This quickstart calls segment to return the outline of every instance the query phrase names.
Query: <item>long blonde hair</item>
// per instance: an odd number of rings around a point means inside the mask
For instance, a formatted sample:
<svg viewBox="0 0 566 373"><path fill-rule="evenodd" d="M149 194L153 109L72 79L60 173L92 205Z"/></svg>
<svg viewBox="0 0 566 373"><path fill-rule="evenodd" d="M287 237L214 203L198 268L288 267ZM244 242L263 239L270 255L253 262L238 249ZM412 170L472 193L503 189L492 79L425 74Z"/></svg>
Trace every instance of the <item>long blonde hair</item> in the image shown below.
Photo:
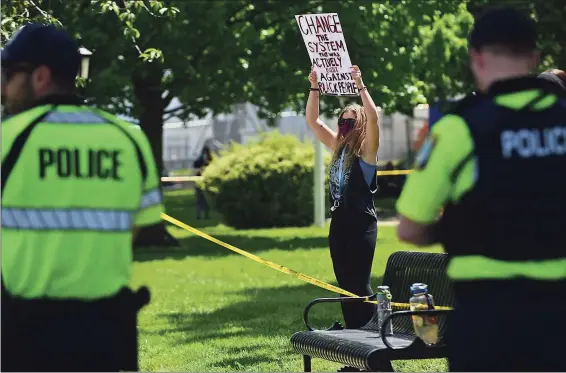
<svg viewBox="0 0 566 373"><path fill-rule="evenodd" d="M344 167L346 168L350 166L354 158L361 155L362 145L367 133L367 118L363 106L356 104L350 104L343 108L339 115L339 121L346 112L353 112L355 119L355 123L352 129L344 137L338 132L334 148L334 152L332 158L332 162L335 162L337 158L341 156L342 149L346 146L346 152L344 158Z"/></svg>

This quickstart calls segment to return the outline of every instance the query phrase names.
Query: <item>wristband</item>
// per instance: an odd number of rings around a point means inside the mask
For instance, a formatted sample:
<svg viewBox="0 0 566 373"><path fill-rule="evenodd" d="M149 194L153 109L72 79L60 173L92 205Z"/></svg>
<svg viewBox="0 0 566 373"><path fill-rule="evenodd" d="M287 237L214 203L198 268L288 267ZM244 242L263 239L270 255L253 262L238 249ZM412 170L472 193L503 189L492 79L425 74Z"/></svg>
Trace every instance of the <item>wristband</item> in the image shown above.
<svg viewBox="0 0 566 373"><path fill-rule="evenodd" d="M309 91L320 91L320 89L318 88L309 88Z"/></svg>
<svg viewBox="0 0 566 373"><path fill-rule="evenodd" d="M364 90L367 90L367 86L363 86L362 88L358 88L359 93L360 92Z"/></svg>

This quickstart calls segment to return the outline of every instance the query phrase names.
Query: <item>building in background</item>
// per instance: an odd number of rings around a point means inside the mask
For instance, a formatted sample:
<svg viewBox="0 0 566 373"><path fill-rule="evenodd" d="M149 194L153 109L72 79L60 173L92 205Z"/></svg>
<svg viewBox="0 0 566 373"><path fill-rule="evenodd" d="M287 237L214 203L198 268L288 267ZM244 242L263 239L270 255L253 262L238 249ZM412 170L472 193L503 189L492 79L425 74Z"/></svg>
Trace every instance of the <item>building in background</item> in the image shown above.
<svg viewBox="0 0 566 373"><path fill-rule="evenodd" d="M239 143L244 143L257 138L260 133L272 131L293 135L302 141L314 141L313 135L307 124L304 116L293 112L282 112L276 122L276 127L269 127L266 120L260 119L257 114L257 107L248 103L234 105L231 113L214 116L209 115L205 118L183 122L177 118L170 119L164 123L163 140L163 156L165 168L169 171L191 168L194 161L200 153L204 145L208 145L214 152L233 141ZM384 162L403 159L412 154L414 145L428 120L428 105L420 105L414 109L414 118L398 113L386 116L380 111L380 121L381 125L379 160ZM337 118L324 118L325 122L334 129L337 124Z"/></svg>

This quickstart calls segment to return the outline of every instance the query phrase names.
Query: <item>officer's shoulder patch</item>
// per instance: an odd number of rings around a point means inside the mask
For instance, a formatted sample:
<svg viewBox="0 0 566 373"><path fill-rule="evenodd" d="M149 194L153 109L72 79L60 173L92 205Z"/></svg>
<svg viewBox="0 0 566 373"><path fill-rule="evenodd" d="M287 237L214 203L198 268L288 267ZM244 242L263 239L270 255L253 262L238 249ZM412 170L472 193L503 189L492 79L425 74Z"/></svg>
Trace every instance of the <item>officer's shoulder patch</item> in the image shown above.
<svg viewBox="0 0 566 373"><path fill-rule="evenodd" d="M423 143L416 157L415 162L414 168L418 170L424 169L426 166L437 141L437 136L434 134L430 134Z"/></svg>

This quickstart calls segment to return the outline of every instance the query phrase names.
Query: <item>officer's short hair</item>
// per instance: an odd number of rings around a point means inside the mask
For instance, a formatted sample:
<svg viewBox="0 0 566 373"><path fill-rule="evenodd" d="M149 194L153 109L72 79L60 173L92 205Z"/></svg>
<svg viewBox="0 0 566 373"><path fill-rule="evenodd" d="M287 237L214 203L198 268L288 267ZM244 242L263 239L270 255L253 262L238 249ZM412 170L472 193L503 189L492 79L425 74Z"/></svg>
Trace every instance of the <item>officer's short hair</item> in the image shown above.
<svg viewBox="0 0 566 373"><path fill-rule="evenodd" d="M477 18L472 31L469 37L469 46L478 51L488 51L499 54L506 54L516 56L524 56L532 54L536 49L537 36L536 25L532 18L516 9L509 7L494 7L487 10Z"/></svg>

